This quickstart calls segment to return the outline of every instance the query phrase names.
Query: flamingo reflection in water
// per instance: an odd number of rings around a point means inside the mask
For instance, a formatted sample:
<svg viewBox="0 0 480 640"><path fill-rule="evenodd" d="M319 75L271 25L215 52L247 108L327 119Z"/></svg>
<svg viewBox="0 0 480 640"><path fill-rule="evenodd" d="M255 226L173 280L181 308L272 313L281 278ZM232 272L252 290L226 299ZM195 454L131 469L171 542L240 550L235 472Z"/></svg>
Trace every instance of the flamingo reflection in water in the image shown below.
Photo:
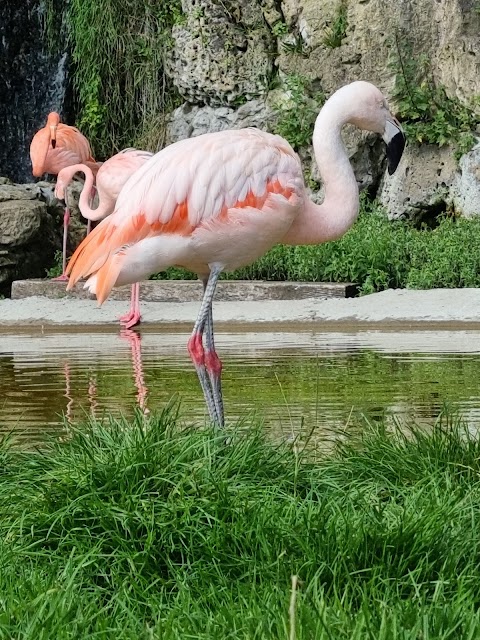
<svg viewBox="0 0 480 640"><path fill-rule="evenodd" d="M128 341L130 345L133 370L134 377L134 381L137 391L136 401L142 412L146 415L150 412L146 405L148 394L148 389L145 382L142 357L141 342L141 337L139 333L130 329L122 329L120 332L120 337Z"/></svg>
<svg viewBox="0 0 480 640"><path fill-rule="evenodd" d="M128 329L122 329L119 334L120 338L127 341L130 347L130 355L132 366L133 378L136 389L136 403L144 415L148 415L150 411L147 406L148 390L145 380L142 357L141 336L135 331ZM65 391L63 395L67 400L64 414L67 425L72 423L74 404L74 399L72 393L72 375L70 362L64 362L63 370L65 381ZM95 372L89 371L87 392L89 411L90 415L95 418L99 407L97 377Z"/></svg>

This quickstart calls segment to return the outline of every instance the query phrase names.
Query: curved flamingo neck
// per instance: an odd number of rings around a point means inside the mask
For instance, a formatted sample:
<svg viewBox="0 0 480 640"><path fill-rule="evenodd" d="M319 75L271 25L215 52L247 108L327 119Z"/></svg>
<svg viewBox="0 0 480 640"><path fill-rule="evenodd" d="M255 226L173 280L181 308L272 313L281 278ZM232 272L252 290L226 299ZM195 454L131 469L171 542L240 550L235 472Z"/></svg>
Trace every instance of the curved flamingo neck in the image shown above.
<svg viewBox="0 0 480 640"><path fill-rule="evenodd" d="M79 201L79 206L82 216L87 219L93 221L97 221L102 219L111 212L112 208L106 197L102 197L99 192L99 206L95 209L91 208L90 204L91 198L92 188L94 184L94 176L91 168L86 164L77 164L62 169L62 179L66 187L71 181L75 173L80 172L85 175L85 182L81 191Z"/></svg>
<svg viewBox="0 0 480 640"><path fill-rule="evenodd" d="M318 116L315 125L313 140L314 153L324 188L324 200L319 206L306 197L304 207L293 223L283 242L287 244L317 244L339 238L352 226L358 215L359 209L359 194L357 182L341 135L342 126L348 122L351 116L337 99L327 101Z"/></svg>

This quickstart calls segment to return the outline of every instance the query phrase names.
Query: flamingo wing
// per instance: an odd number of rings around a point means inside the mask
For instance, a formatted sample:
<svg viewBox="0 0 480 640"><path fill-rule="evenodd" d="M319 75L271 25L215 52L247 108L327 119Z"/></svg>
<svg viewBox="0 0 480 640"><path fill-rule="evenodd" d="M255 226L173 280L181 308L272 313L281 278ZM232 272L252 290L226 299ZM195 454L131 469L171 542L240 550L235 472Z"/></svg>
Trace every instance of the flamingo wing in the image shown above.
<svg viewBox="0 0 480 640"><path fill-rule="evenodd" d="M90 144L86 137L75 127L61 123L57 127L57 145L70 150L78 156L80 163L87 162L91 162L95 163Z"/></svg>

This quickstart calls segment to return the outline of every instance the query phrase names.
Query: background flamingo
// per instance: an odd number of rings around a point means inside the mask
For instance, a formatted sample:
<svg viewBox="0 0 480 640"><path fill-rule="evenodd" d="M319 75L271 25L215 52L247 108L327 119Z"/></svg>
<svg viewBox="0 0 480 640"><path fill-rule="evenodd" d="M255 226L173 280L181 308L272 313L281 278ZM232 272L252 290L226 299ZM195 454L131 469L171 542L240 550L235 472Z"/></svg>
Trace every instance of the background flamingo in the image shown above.
<svg viewBox="0 0 480 640"><path fill-rule="evenodd" d="M90 276L85 286L95 293L100 304L107 298L113 286L139 281L172 265L180 265L198 274L204 285L204 297L187 346L196 369L212 421L219 426L225 424L221 388L221 363L215 351L212 314L212 301L217 281L222 271L235 269L253 262L276 243L299 244L315 244L337 239L349 229L357 217L359 209L358 186L341 137L341 129L346 122L381 135L386 142L389 174L396 169L404 149L405 140L399 124L389 111L383 94L372 84L360 81L342 87L331 96L317 116L313 137L313 147L325 190L324 202L320 205L313 204L306 191L299 158L284 138L251 128L218 132L180 141L160 151L129 179L118 197L116 211L98 225L76 250L68 266L69 290L81 277Z"/></svg>
<svg viewBox="0 0 480 640"><path fill-rule="evenodd" d="M59 113L51 112L48 116L46 125L35 134L30 145L30 156L32 164L32 172L34 177L41 177L45 172L56 176L61 169L70 165L81 163L85 163L95 175L101 165L94 160L88 140L77 128L61 123ZM66 249L68 229L70 215L67 206L64 211L62 257L62 275L59 279L67 280L65 274L66 260Z"/></svg>
<svg viewBox="0 0 480 640"><path fill-rule="evenodd" d="M64 168L58 173L55 194L59 199L66 199L66 190L76 172L83 172L85 176L85 182L79 200L79 207L83 216L90 221L101 220L113 212L117 198L123 186L131 175L154 155L150 152L133 149L125 149L104 162L98 171L96 178L96 185L99 203L96 209L91 208L89 201L89 195L93 186L94 178L91 168L84 164L75 164ZM125 315L120 317L120 322L128 329L137 324L140 320L139 283L132 284L130 311Z"/></svg>

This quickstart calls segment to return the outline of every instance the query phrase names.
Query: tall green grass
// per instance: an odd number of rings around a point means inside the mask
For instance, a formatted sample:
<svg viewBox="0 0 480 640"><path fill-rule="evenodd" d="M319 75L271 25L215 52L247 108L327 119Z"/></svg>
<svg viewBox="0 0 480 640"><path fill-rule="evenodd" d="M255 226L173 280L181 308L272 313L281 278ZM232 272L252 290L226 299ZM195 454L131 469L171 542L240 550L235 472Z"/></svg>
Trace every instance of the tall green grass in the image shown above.
<svg viewBox="0 0 480 640"><path fill-rule="evenodd" d="M379 425L366 425L363 438L339 445L333 453L314 459L314 452L267 441L259 427L231 431L228 442L217 431L184 429L173 411L146 420L139 416L133 424L111 420L84 426L65 444L52 444L40 452L20 452L7 443L0 448L0 637L25 639L102 638L191 638L404 639L477 638L480 634L479 604L480 556L480 443L458 424L440 420L429 433L389 434ZM292 600L292 575L300 581Z"/></svg>
<svg viewBox="0 0 480 640"><path fill-rule="evenodd" d="M432 230L424 226L420 229L405 221L389 221L382 210L375 205L363 205L359 218L352 228L338 241L318 245L293 247L278 245L252 265L231 274L224 274L225 278L234 279L345 282L354 282L360 284L360 293L366 294L390 288L408 288L427 289L439 287L480 287L480 253L477 248L480 235L480 220L449 217L440 218L438 226ZM155 277L164 278L195 278L195 275L180 269L172 269Z"/></svg>

